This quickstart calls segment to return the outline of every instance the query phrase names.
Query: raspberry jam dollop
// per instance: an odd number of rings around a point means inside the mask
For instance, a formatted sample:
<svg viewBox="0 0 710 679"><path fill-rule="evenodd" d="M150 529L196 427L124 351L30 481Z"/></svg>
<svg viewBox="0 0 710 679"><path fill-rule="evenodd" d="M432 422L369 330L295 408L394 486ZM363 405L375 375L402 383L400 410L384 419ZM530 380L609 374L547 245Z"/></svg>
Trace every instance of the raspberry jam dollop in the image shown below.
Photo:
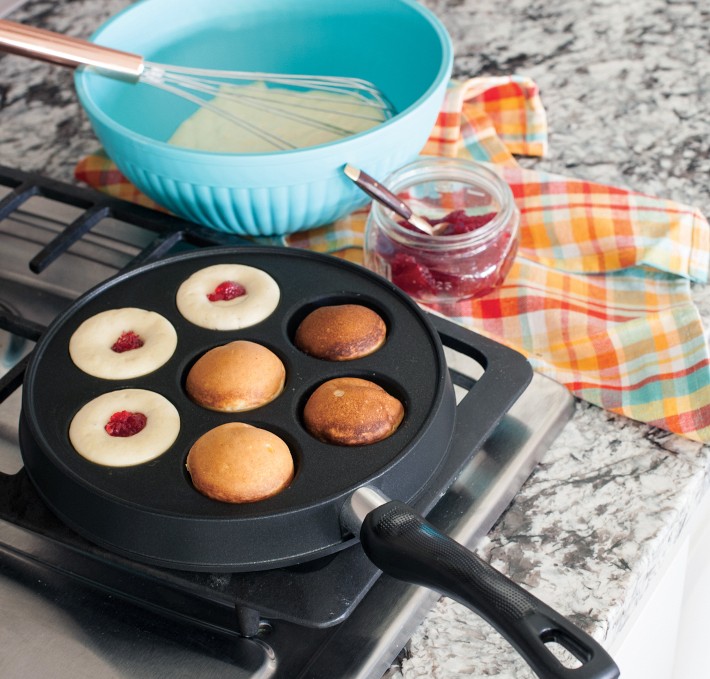
<svg viewBox="0 0 710 679"><path fill-rule="evenodd" d="M451 212L444 217L439 219L427 219L433 227L439 224L446 223L447 227L437 235L455 235L472 232L486 225L494 218L497 213L492 211L487 213L476 215L468 215L462 208ZM405 221L399 223L408 225Z"/></svg>
<svg viewBox="0 0 710 679"><path fill-rule="evenodd" d="M247 294L245 287L238 283L233 281L224 281L217 286L213 292L207 295L210 302L223 301L228 301Z"/></svg>
<svg viewBox="0 0 710 679"><path fill-rule="evenodd" d="M133 331L124 331L110 348L117 353L121 353L139 348L143 346L144 342L140 336Z"/></svg>
<svg viewBox="0 0 710 679"><path fill-rule="evenodd" d="M124 410L112 414L105 427L106 432L113 437L130 437L140 432L145 428L147 421L147 417L143 413Z"/></svg>

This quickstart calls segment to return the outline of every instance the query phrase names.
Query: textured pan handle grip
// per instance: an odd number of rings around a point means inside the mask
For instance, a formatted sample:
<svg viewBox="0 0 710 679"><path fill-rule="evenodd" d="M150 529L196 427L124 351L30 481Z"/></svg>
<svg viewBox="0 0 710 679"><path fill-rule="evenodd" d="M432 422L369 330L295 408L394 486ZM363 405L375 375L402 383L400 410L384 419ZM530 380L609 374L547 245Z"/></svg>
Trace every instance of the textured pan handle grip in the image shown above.
<svg viewBox="0 0 710 679"><path fill-rule="evenodd" d="M47 62L74 67L82 65L89 66L102 71L136 80L144 70L144 61L141 56L108 48L83 40L14 22L0 19L0 50L41 60Z"/></svg>
<svg viewBox="0 0 710 679"><path fill-rule="evenodd" d="M477 613L502 634L517 650L539 676L545 679L614 679L619 676L619 670L613 660L597 642L562 616L433 526L403 503L391 501L369 512L363 523L360 536L363 547L370 560L384 572L394 577L439 591L459 601ZM545 645L555 641L573 654L582 664L574 668L566 668Z"/></svg>

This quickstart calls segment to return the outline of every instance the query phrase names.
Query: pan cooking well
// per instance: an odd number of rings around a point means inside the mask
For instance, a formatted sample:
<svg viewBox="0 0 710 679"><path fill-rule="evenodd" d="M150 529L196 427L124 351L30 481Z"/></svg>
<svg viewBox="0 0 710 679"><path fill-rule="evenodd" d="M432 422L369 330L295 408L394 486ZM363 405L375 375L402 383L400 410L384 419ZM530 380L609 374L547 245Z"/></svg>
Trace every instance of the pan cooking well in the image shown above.
<svg viewBox="0 0 710 679"><path fill-rule="evenodd" d="M39 343L27 375L23 406L23 454L28 473L52 509L79 533L104 546L144 562L190 570L255 570L299 562L343 548L354 540L339 526L338 513L346 498L360 485L373 484L389 495L405 501L413 501L444 459L454 428L455 402L438 335L418 308L389 284L363 269L334 258L281 249L248 247L199 251L164 260L119 276L88 292L54 323ZM229 421L245 422L273 431L287 442L294 456L296 475L289 488L272 498L252 504L234 505L212 501L193 489L184 462L192 442L211 428ZM77 455L67 436L68 425L81 406L103 393L123 388L151 389L163 395L177 407L182 421L176 444L152 462L127 468L102 467ZM172 322L178 333L178 347L171 360L150 375L128 380L101 380L85 374L72 363L67 350L70 337L81 322L105 309L134 306L159 312ZM193 404L184 391L184 379L191 364L208 349L238 339L257 341L275 352L286 365L287 377L283 394L271 403L253 411L235 414L211 412ZM309 394L323 381L342 374L374 380L404 403L406 415L399 429L388 439L363 447L334 446L317 441L302 427L301 410ZM195 271L219 263L242 263L265 270L278 282L282 296L275 313L257 325L237 331L210 331L188 323L176 309L175 294L180 284ZM299 351L292 342L297 324L318 305L347 302L368 305L380 314L388 326L388 341L378 352L359 360L336 363L312 358Z"/></svg>

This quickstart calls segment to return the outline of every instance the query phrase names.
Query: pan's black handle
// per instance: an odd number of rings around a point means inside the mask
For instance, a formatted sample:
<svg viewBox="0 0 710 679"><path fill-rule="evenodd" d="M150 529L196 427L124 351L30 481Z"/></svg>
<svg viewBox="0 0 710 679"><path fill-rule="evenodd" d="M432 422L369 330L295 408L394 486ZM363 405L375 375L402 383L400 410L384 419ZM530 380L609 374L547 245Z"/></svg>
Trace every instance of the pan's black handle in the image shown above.
<svg viewBox="0 0 710 679"><path fill-rule="evenodd" d="M429 523L405 504L391 500L373 510L366 516L361 529L360 539L368 557L382 571L396 578L431 588L459 601L480 615L510 642L538 675L545 679L614 679L619 676L619 669L607 652L592 638L555 611ZM555 641L575 656L582 665L574 668L565 667L545 645Z"/></svg>

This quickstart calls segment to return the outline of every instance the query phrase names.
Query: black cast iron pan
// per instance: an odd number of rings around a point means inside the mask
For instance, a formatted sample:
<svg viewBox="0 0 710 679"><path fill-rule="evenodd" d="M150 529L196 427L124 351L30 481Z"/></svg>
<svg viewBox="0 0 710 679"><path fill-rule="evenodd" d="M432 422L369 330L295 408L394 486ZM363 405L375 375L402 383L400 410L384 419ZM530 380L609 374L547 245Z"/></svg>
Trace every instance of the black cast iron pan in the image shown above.
<svg viewBox="0 0 710 679"><path fill-rule="evenodd" d="M590 637L469 552L438 532L403 503L415 501L439 468L453 438L463 426L483 441L526 386L532 372L521 355L475 336L489 352L459 339L460 348L484 365L484 374L457 409L440 339L426 315L405 295L387 281L346 261L299 250L247 247L204 250L178 255L119 275L85 294L54 322L35 348L23 389L21 447L26 471L51 509L79 533L98 544L136 560L171 568L211 571L259 570L301 563L350 546L359 539L370 559L386 573L448 593L473 608L504 634L542 677L616 677L614 663ZM293 483L279 495L259 503L238 506L211 501L192 488L184 462L191 444L204 432L227 421L242 421L271 430L285 440L294 455L297 471ZM172 448L152 462L127 468L109 468L94 464L77 455L68 439L68 424L81 406L102 393L128 387L154 390L169 399L181 414L181 431ZM171 360L149 375L129 380L101 380L84 374L72 363L67 348L71 335L82 321L106 309L131 306L158 311L175 325L179 346ZM261 409L239 414L214 413L192 403L184 391L184 378L192 363L208 349L235 339L250 339L271 348L286 365L287 379L283 395ZM301 421L302 407L311 392L325 380L345 375L375 380L404 403L406 418L390 438L369 446L350 448L321 443L308 434ZM220 262L247 264L267 271L280 285L281 299L276 312L256 326L230 332L205 330L184 320L175 306L175 290L191 273ZM302 354L291 341L299 321L316 306L347 302L369 305L383 317L389 330L386 345L370 357L343 363L325 362ZM583 662L580 668L568 671L546 647L549 641L559 642Z"/></svg>

